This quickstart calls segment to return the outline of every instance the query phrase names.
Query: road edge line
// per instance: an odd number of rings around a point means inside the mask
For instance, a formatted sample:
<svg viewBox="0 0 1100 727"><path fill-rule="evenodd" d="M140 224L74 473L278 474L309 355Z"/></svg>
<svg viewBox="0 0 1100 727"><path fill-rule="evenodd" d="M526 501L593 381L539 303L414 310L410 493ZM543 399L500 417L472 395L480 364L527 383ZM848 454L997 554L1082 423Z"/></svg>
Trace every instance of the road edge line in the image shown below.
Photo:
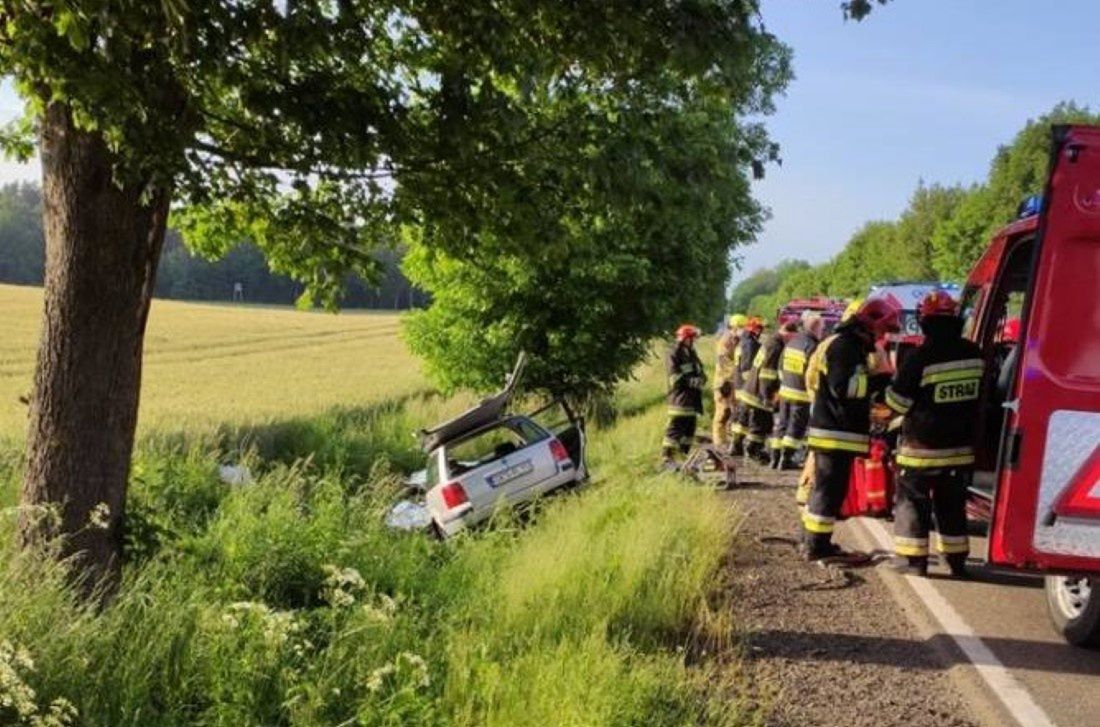
<svg viewBox="0 0 1100 727"><path fill-rule="evenodd" d="M906 582L945 635L949 636L1005 711L1019 724L1025 727L1055 727L1054 723L1018 679L1014 676L951 604L935 587L930 580L913 576L902 576L899 580ZM893 541L879 520L861 518L857 522L863 532L879 547L889 553L893 550Z"/></svg>

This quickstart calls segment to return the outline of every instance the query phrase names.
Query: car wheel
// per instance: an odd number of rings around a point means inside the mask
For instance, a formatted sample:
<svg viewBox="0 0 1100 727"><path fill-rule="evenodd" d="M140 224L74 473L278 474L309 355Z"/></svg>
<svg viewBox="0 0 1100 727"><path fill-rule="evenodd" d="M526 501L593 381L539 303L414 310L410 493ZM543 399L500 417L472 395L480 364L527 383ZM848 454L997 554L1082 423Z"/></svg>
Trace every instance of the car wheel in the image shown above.
<svg viewBox="0 0 1100 727"><path fill-rule="evenodd" d="M1076 646L1096 648L1100 646L1100 579L1077 576L1046 576L1045 581L1048 609L1055 628L1067 642Z"/></svg>

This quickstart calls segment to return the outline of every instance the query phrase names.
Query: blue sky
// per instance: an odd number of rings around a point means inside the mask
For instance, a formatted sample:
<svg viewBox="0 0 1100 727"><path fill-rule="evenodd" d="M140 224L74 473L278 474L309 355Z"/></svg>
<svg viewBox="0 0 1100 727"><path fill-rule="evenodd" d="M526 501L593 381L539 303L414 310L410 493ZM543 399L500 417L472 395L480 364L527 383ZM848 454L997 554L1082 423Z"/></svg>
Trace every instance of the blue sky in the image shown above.
<svg viewBox="0 0 1100 727"><path fill-rule="evenodd" d="M1085 0L896 0L861 23L843 22L838 0L761 0L767 26L794 49L796 78L767 124L782 147L783 167L769 167L766 180L756 183L756 193L774 212L757 244L741 250L743 273L785 257L800 257L819 263L837 252L863 221L896 217L918 181L968 183L982 179L997 145L1008 141L1027 119L1040 115L1061 100L1073 100L1100 109L1100 86L1097 82L1095 3ZM38 166L0 161L0 181L39 178ZM0 120L14 117L20 106L9 85L0 86Z"/></svg>
<svg viewBox="0 0 1100 727"><path fill-rule="evenodd" d="M837 0L761 0L767 28L793 48L796 78L766 124L782 147L783 167L770 167L755 192L774 212L757 244L743 250L743 274L787 256L821 262L837 252L864 220L894 218L904 207L918 180L967 183L982 180L997 146L1008 141L1027 120L1045 112L1062 99L1100 108L1100 86L1097 82L1096 4L1087 0L894 0L861 23L843 22Z"/></svg>

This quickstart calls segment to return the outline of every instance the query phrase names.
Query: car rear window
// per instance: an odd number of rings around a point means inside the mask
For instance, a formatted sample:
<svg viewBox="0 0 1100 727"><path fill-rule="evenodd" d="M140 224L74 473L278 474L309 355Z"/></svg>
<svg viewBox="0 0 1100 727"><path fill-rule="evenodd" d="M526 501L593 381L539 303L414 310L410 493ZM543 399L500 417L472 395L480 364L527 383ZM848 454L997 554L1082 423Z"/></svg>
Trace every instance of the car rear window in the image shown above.
<svg viewBox="0 0 1100 727"><path fill-rule="evenodd" d="M478 433L468 438L447 446L446 451L448 471L451 476L459 475L510 454L546 437L546 432L528 420L514 419Z"/></svg>

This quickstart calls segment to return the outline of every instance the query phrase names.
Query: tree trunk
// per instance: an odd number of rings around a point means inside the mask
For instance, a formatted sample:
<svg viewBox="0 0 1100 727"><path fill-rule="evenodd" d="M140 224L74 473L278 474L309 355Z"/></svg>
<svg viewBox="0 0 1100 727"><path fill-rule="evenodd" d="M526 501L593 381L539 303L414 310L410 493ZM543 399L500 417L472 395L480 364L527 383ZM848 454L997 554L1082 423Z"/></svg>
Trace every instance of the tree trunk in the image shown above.
<svg viewBox="0 0 1100 727"><path fill-rule="evenodd" d="M68 106L53 103L44 116L40 133L46 254L44 315L31 405L19 535L24 545L58 542L61 556L73 558L74 575L86 590L116 583L120 568L125 501L138 409L144 332L169 210L170 190L141 182L116 183L113 177L114 158L98 133L76 129Z"/></svg>

